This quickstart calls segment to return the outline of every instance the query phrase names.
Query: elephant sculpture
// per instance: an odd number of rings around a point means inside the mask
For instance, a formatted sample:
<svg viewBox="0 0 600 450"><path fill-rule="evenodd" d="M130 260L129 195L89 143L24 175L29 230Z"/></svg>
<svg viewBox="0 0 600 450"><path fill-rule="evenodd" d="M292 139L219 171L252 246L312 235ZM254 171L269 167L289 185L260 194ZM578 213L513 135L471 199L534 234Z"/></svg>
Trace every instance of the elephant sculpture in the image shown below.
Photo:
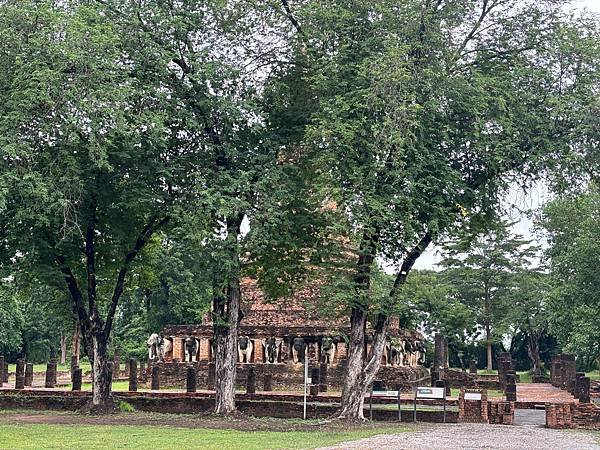
<svg viewBox="0 0 600 450"><path fill-rule="evenodd" d="M321 360L323 363L330 364L333 362L335 355L336 347L334 342L332 338L327 336L322 338L321 345Z"/></svg>
<svg viewBox="0 0 600 450"><path fill-rule="evenodd" d="M422 365L425 363L426 353L426 348L425 344L421 341L416 341L415 345L417 350L417 355L416 364L418 365Z"/></svg>
<svg viewBox="0 0 600 450"><path fill-rule="evenodd" d="M240 336L238 340L238 354L240 363L251 363L251 357L253 350L253 343L249 336Z"/></svg>
<svg viewBox="0 0 600 450"><path fill-rule="evenodd" d="M265 359L265 362L270 364L277 363L279 355L281 340L277 339L274 337L268 337L263 343Z"/></svg>
<svg viewBox="0 0 600 450"><path fill-rule="evenodd" d="M406 343L407 362L408 366L413 367L417 365L416 363L417 357L417 349L415 343L416 342L408 341Z"/></svg>
<svg viewBox="0 0 600 450"><path fill-rule="evenodd" d="M198 340L191 336L189 336L184 340L185 356L185 362L193 362L197 360L197 355L199 344Z"/></svg>
<svg viewBox="0 0 600 450"><path fill-rule="evenodd" d="M303 338L297 337L292 340L292 351L293 361L297 363L304 363L306 355L307 345L306 341Z"/></svg>
<svg viewBox="0 0 600 450"><path fill-rule="evenodd" d="M159 360L160 348L160 341L161 339L158 333L152 333L149 337L147 341L148 353L148 357L149 361L153 362Z"/></svg>
<svg viewBox="0 0 600 450"><path fill-rule="evenodd" d="M406 351L406 344L403 340L392 339L388 345L387 343L387 361L388 365L397 366L399 365L402 366L404 362L404 355Z"/></svg>

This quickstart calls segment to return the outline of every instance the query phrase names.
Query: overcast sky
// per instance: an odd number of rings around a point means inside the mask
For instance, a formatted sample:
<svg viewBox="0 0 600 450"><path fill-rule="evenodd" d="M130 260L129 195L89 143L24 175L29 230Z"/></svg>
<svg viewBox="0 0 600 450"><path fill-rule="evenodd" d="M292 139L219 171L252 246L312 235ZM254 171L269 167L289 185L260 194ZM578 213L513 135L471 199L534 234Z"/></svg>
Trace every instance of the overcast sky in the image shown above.
<svg viewBox="0 0 600 450"><path fill-rule="evenodd" d="M538 238L532 229L533 224L528 213L533 210L537 209L549 200L549 195L544 186L538 186L534 189L527 193L517 190L512 191L505 200L505 206L508 211L508 220L518 222L514 227L514 231L543 245ZM438 248L432 248L426 254L422 255L415 264L415 268L420 269L428 269L435 268L435 264L440 261L441 257L440 252ZM568 9L582 10L586 9L595 13L600 13L600 0L576 0Z"/></svg>

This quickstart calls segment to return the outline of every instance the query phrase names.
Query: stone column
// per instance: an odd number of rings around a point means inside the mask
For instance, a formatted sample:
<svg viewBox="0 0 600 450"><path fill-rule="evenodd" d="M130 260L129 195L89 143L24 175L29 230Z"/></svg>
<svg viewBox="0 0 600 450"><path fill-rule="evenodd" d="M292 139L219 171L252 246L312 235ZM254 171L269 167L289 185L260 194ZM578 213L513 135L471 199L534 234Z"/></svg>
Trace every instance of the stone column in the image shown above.
<svg viewBox="0 0 600 450"><path fill-rule="evenodd" d="M189 394L190 393L196 392L197 388L197 373L196 368L194 365L190 365L187 367L186 378L186 390Z"/></svg>
<svg viewBox="0 0 600 450"><path fill-rule="evenodd" d="M56 380L57 374L56 376L57 365L56 360L49 360L51 361L47 364L47 368L45 376L45 388L54 388L56 384Z"/></svg>
<svg viewBox="0 0 600 450"><path fill-rule="evenodd" d="M25 360L21 358L19 358L16 362L16 369L15 373L16 377L15 384L15 389L16 389L20 390L24 388L25 384Z"/></svg>
<svg viewBox="0 0 600 450"><path fill-rule="evenodd" d="M578 378L576 393L576 396L580 403L590 403L590 377L582 376Z"/></svg>
<svg viewBox="0 0 600 450"><path fill-rule="evenodd" d="M327 392L327 386L328 368L328 364L324 363L321 363L320 366L319 391L322 392Z"/></svg>
<svg viewBox="0 0 600 450"><path fill-rule="evenodd" d="M264 361L264 352L263 343L262 339L254 339L252 340L253 344L253 348L254 362L257 363L263 363Z"/></svg>
<svg viewBox="0 0 600 450"><path fill-rule="evenodd" d="M208 365L207 386L208 390L214 390L215 386L215 377L216 379L215 370L215 364L216 363L212 362Z"/></svg>
<svg viewBox="0 0 600 450"><path fill-rule="evenodd" d="M202 361L209 361L210 359L210 344L209 339L205 338L201 338L200 340L199 351L199 360Z"/></svg>
<svg viewBox="0 0 600 450"><path fill-rule="evenodd" d="M0 355L0 388L4 382L4 367L6 363L5 361L5 357L2 355Z"/></svg>
<svg viewBox="0 0 600 450"><path fill-rule="evenodd" d="M448 368L448 346L447 339L441 334L439 333L435 335L434 352L434 360L432 369L437 371L441 369L445 369Z"/></svg>
<svg viewBox="0 0 600 450"><path fill-rule="evenodd" d="M576 377L576 366L575 355L569 354L564 354L563 357L564 383L565 388L574 396L576 387L575 385Z"/></svg>
<svg viewBox="0 0 600 450"><path fill-rule="evenodd" d="M136 392L138 387L137 385L138 379L137 360L134 358L130 358L128 363L129 371L128 375L129 385L128 390L132 392Z"/></svg>
<svg viewBox="0 0 600 450"><path fill-rule="evenodd" d="M160 368L157 364L152 366L151 379L151 390L159 390L160 388Z"/></svg>
<svg viewBox="0 0 600 450"><path fill-rule="evenodd" d="M77 355L72 355L71 358L70 365L71 379L73 379L73 371L79 367L79 363L78 360Z"/></svg>
<svg viewBox="0 0 600 450"><path fill-rule="evenodd" d="M248 394L255 394L256 390L256 375L254 367L250 366L248 369L247 375L246 392Z"/></svg>
<svg viewBox="0 0 600 450"><path fill-rule="evenodd" d="M318 395L319 391L319 385L320 373L319 368L312 368L310 372L311 374L310 395L314 396Z"/></svg>
<svg viewBox="0 0 600 450"><path fill-rule="evenodd" d="M1 374L4 383L8 383L9 381L9 366L8 361L5 360L3 371L3 373Z"/></svg>
<svg viewBox="0 0 600 450"><path fill-rule="evenodd" d="M78 367L74 367L72 371L72 390L75 391L81 391L82 385L82 369Z"/></svg>
<svg viewBox="0 0 600 450"><path fill-rule="evenodd" d="M33 382L33 363L27 363L25 367L25 374L24 385L30 387L32 386Z"/></svg>
<svg viewBox="0 0 600 450"><path fill-rule="evenodd" d="M264 389L262 390L269 392L273 390L272 387L272 381L273 377L272 374L265 374L264 377Z"/></svg>
<svg viewBox="0 0 600 450"><path fill-rule="evenodd" d="M472 359L471 359L469 363L469 373L472 374L477 375L477 368L476 361Z"/></svg>
<svg viewBox="0 0 600 450"><path fill-rule="evenodd" d="M506 373L506 385L505 390L506 400L512 402L516 402L517 400L516 379L516 375L514 371L510 371Z"/></svg>

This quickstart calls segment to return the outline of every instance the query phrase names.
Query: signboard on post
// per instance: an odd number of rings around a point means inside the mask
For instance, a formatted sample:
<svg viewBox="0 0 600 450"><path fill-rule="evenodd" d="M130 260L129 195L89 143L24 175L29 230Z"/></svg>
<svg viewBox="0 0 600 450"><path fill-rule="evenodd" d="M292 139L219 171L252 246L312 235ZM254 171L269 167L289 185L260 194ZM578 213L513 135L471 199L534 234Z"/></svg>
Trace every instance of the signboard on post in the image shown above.
<svg viewBox="0 0 600 450"><path fill-rule="evenodd" d="M413 419L416 423L417 415L417 400L443 400L443 422L446 423L446 389L443 387L417 387L415 391L414 404L414 414Z"/></svg>
<svg viewBox="0 0 600 450"><path fill-rule="evenodd" d="M445 388L441 387L417 387L416 394L416 399L445 399Z"/></svg>

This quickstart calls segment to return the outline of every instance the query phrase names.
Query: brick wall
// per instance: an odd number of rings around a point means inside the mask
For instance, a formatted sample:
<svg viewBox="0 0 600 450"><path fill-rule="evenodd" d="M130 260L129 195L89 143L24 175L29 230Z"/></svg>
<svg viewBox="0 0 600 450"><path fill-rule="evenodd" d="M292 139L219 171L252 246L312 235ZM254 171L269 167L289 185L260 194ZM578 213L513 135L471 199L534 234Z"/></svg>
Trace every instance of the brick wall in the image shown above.
<svg viewBox="0 0 600 450"><path fill-rule="evenodd" d="M514 425L514 413L515 407L514 402L498 401L488 401L488 418L490 424L495 424Z"/></svg>
<svg viewBox="0 0 600 450"><path fill-rule="evenodd" d="M236 381L239 388L243 388L246 384L247 375L249 367L253 367L255 371L258 389L262 390L265 373L271 375L274 390L291 389L299 389L303 386L304 378L304 366L300 364L285 363L273 364L259 364L238 364ZM422 367L396 367L382 366L379 371L377 377L385 382L387 389L407 392L412 390L417 385L428 385L428 371ZM165 387L185 387L188 364L180 363L166 362L157 364L160 368L160 386ZM329 365L327 376L327 385L331 388L340 388L345 372L345 364ZM209 363L205 361L193 363L197 369L197 385L199 389L212 389L208 381ZM147 374L149 383L151 367L147 367Z"/></svg>
<svg viewBox="0 0 600 450"><path fill-rule="evenodd" d="M585 429L600 430L600 408L592 403L573 403L571 404L550 404L546 405L546 425L548 428L567 429L574 428Z"/></svg>
<svg viewBox="0 0 600 450"><path fill-rule="evenodd" d="M459 403L458 422L469 423L488 423L488 411L487 392L486 390L466 389L464 387L460 389L459 398ZM465 400L465 393L477 393L481 395L481 400Z"/></svg>

